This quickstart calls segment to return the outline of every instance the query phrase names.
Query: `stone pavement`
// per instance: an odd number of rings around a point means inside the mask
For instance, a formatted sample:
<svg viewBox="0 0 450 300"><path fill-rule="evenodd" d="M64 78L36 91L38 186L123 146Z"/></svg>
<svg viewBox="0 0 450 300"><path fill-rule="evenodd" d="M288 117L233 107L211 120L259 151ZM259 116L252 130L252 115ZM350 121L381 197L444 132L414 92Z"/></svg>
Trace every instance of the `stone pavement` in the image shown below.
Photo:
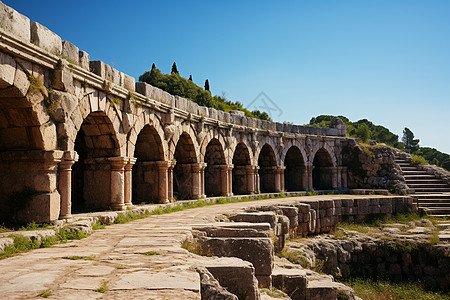
<svg viewBox="0 0 450 300"><path fill-rule="evenodd" d="M2 299L40 299L39 293L49 290L49 299L199 299L199 276L193 267L212 258L197 256L180 247L181 243L190 233L192 225L211 223L217 214L230 214L249 206L288 203L298 200L304 202L309 200L366 197L351 195L325 195L309 197L275 199L216 205L168 214L157 215L123 224L107 226L104 230L97 230L87 238L24 253L0 261L0 290ZM149 251L157 251L157 255L145 255Z"/></svg>

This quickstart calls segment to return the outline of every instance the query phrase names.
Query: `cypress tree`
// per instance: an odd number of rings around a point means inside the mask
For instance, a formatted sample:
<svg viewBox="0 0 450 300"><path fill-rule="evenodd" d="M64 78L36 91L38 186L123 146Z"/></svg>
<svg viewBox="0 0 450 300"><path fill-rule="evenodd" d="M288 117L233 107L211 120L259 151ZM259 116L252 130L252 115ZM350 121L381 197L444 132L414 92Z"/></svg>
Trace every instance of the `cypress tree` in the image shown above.
<svg viewBox="0 0 450 300"><path fill-rule="evenodd" d="M191 81L193 81L192 76L193 75L190 75L188 80Z"/></svg>
<svg viewBox="0 0 450 300"><path fill-rule="evenodd" d="M209 81L210 80L206 79L204 88L206 91L210 91L210 88Z"/></svg>
<svg viewBox="0 0 450 300"><path fill-rule="evenodd" d="M152 65L152 66L151 70L156 69L156 66L154 62Z"/></svg>
<svg viewBox="0 0 450 300"><path fill-rule="evenodd" d="M173 73L178 74L180 73L178 72L176 63L174 62L172 66L171 74L175 74Z"/></svg>

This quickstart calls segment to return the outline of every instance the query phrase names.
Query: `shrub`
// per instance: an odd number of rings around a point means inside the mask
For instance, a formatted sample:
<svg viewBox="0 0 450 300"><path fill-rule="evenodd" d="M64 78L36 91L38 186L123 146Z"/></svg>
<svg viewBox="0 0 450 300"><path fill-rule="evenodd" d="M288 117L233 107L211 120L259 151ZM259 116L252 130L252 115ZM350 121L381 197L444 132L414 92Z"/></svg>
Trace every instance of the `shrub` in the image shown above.
<svg viewBox="0 0 450 300"><path fill-rule="evenodd" d="M428 164L428 161L423 157L419 155L418 155L413 154L411 155L412 159L411 163L417 165L419 164L426 165Z"/></svg>

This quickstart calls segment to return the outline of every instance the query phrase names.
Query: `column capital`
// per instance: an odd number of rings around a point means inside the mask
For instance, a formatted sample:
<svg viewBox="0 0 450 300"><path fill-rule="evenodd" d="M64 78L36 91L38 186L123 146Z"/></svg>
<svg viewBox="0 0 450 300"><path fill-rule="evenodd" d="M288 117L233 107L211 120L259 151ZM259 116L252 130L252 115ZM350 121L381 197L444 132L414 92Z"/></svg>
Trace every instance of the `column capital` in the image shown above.
<svg viewBox="0 0 450 300"><path fill-rule="evenodd" d="M129 158L127 157L112 157L108 158L108 160L110 162L112 169L112 170L119 171L123 170L125 166L129 161Z"/></svg>

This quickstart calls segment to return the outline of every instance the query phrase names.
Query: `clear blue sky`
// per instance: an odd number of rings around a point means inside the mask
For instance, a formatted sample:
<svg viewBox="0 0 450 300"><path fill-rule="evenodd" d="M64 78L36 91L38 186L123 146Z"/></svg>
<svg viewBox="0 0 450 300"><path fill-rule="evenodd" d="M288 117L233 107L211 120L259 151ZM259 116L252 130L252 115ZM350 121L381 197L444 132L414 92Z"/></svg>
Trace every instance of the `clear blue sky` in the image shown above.
<svg viewBox="0 0 450 300"><path fill-rule="evenodd" d="M171 65L175 60L182 76L187 77L192 74L194 81L201 86L208 77L212 93L221 95L225 92L227 98L248 105L263 90L283 112L272 116L277 121L288 121L300 124L307 124L311 117L322 114L345 115L353 121L364 118L387 127L400 136L404 127L410 128L421 141L421 146L430 146L450 154L450 1L418 0L298 1L115 1L37 1L16 0L3 2L35 21L39 22L90 54L92 60L101 60L136 78L151 67L153 62L165 73L170 72Z"/></svg>

